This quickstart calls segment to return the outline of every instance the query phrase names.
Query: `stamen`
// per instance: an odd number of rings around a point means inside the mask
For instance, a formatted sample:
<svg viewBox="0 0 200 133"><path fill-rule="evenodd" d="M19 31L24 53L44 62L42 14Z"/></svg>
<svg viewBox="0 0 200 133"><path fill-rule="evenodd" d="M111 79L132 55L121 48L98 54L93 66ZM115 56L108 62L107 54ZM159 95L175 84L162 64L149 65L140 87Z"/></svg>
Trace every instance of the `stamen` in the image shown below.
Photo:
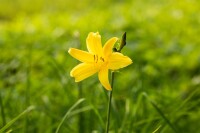
<svg viewBox="0 0 200 133"><path fill-rule="evenodd" d="M104 58L102 57L99 58L104 62Z"/></svg>
<svg viewBox="0 0 200 133"><path fill-rule="evenodd" d="M94 55L94 62L97 63L98 61L98 55Z"/></svg>
<svg viewBox="0 0 200 133"><path fill-rule="evenodd" d="M104 62L105 62L104 58L102 57L98 58L98 55L93 55L94 57L94 62L97 63L98 63L98 61L99 59Z"/></svg>
<svg viewBox="0 0 200 133"><path fill-rule="evenodd" d="M97 59L96 60L96 64L98 61L98 55L96 55Z"/></svg>

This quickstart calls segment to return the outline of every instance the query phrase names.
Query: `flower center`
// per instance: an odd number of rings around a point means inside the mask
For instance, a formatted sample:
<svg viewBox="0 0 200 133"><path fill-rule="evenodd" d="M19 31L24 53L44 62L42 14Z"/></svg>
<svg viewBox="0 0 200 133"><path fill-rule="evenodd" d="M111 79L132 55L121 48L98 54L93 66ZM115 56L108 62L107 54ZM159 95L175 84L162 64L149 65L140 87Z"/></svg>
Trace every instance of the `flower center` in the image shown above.
<svg viewBox="0 0 200 133"><path fill-rule="evenodd" d="M106 61L104 57L98 55L94 55L94 66L98 68L99 69L103 68L102 67L106 66L107 62L106 64Z"/></svg>
<svg viewBox="0 0 200 133"><path fill-rule="evenodd" d="M105 62L104 58L102 56L94 55L94 61L97 65L97 63L101 63Z"/></svg>

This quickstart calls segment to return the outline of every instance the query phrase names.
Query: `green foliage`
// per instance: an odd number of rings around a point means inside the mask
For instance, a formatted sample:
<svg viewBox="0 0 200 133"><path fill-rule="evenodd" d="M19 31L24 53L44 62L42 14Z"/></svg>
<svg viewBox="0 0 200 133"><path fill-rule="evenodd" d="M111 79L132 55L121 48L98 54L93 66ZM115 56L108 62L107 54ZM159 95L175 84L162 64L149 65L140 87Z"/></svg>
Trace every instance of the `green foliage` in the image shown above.
<svg viewBox="0 0 200 133"><path fill-rule="evenodd" d="M88 33L98 31L102 36L103 43L111 37L116 36L120 38L125 31L127 34L127 42L121 53L129 56L133 60L133 64L115 74L115 79L110 124L110 132L131 133L170 133L175 131L182 133L198 133L200 130L200 56L200 20L199 16L200 12L200 5L198 0L130 0L124 1L120 0L114 1L99 0L95 1L90 0L80 1L82 0L73 1L59 0L45 1L37 0L33 1L29 0L0 0L0 99L0 130L6 130L10 132L44 133L55 132L62 120L62 125L59 129L59 132L79 132L83 133L96 132L100 133L105 131L106 117L108 98L107 91L103 89L98 80L97 76L93 76L83 81L78 86L69 75L70 70L78 63L67 52L70 47L74 47L86 50L85 41ZM36 107L31 112L26 110L30 106ZM83 98L86 100L77 106L77 102ZM67 112L67 119L64 117ZM148 97L144 97L144 92Z"/></svg>

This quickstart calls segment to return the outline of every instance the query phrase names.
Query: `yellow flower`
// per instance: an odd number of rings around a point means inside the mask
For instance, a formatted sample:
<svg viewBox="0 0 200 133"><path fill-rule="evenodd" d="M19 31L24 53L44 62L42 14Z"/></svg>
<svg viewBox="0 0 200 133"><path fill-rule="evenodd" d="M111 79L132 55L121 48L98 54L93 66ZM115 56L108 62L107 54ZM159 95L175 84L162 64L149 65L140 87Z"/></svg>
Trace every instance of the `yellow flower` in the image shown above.
<svg viewBox="0 0 200 133"><path fill-rule="evenodd" d="M86 42L87 48L89 52L88 52L73 48L70 48L68 52L73 57L82 62L73 68L70 73L70 76L75 78L75 82L77 82L81 81L98 72L98 77L101 83L107 90L111 90L112 89L110 85L108 75L108 71L109 69L114 70L125 67L131 64L132 60L128 57L118 52L113 52L112 50L114 45L118 39L119 38L114 37L108 40L105 44L103 48L102 49L101 37L98 32L96 33L90 32L87 37Z"/></svg>

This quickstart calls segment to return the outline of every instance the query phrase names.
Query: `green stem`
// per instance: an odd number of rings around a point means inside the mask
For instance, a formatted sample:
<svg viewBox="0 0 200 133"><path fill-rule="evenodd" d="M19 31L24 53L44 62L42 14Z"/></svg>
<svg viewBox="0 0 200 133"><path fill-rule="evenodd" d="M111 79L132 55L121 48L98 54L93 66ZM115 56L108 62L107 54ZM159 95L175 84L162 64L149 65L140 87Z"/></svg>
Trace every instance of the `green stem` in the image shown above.
<svg viewBox="0 0 200 133"><path fill-rule="evenodd" d="M2 100L2 97L0 93L0 101L1 113L3 126L7 125L6 124L6 120L5 117L4 108Z"/></svg>
<svg viewBox="0 0 200 133"><path fill-rule="evenodd" d="M110 132L109 131L110 120L110 116L111 105L112 97L113 88L114 80L114 72L111 72L111 87L112 89L109 93L109 100L108 107L107 118L106 129L106 133ZM114 48L113 50L116 52L119 52L120 53L123 48L126 44L126 32L123 33L125 34L123 34L119 49Z"/></svg>
<svg viewBox="0 0 200 133"><path fill-rule="evenodd" d="M31 69L32 55L32 46L30 46L27 56L27 60L28 58L27 63L28 63L27 66L26 74L27 74L26 84L26 88L25 101L25 105L27 109L30 105L30 93L31 81L30 76L31 78ZM24 131L25 133L28 132L29 123L29 119L28 114L26 114L25 119L24 127Z"/></svg>
<svg viewBox="0 0 200 133"><path fill-rule="evenodd" d="M79 115L79 124L78 122L79 126L79 133L84 132L85 128L84 130L84 123L83 125L84 121L84 116L82 111ZM80 83L79 82L78 87L79 99L83 98L82 97L82 84ZM79 106L81 106L78 108L82 108L83 106L81 102Z"/></svg>
<svg viewBox="0 0 200 133"><path fill-rule="evenodd" d="M114 76L114 72L111 72L111 87L112 89L109 93L109 98L108 107L107 118L106 129L106 133L110 132L109 131L110 120L110 116L111 107L112 95L113 90Z"/></svg>

